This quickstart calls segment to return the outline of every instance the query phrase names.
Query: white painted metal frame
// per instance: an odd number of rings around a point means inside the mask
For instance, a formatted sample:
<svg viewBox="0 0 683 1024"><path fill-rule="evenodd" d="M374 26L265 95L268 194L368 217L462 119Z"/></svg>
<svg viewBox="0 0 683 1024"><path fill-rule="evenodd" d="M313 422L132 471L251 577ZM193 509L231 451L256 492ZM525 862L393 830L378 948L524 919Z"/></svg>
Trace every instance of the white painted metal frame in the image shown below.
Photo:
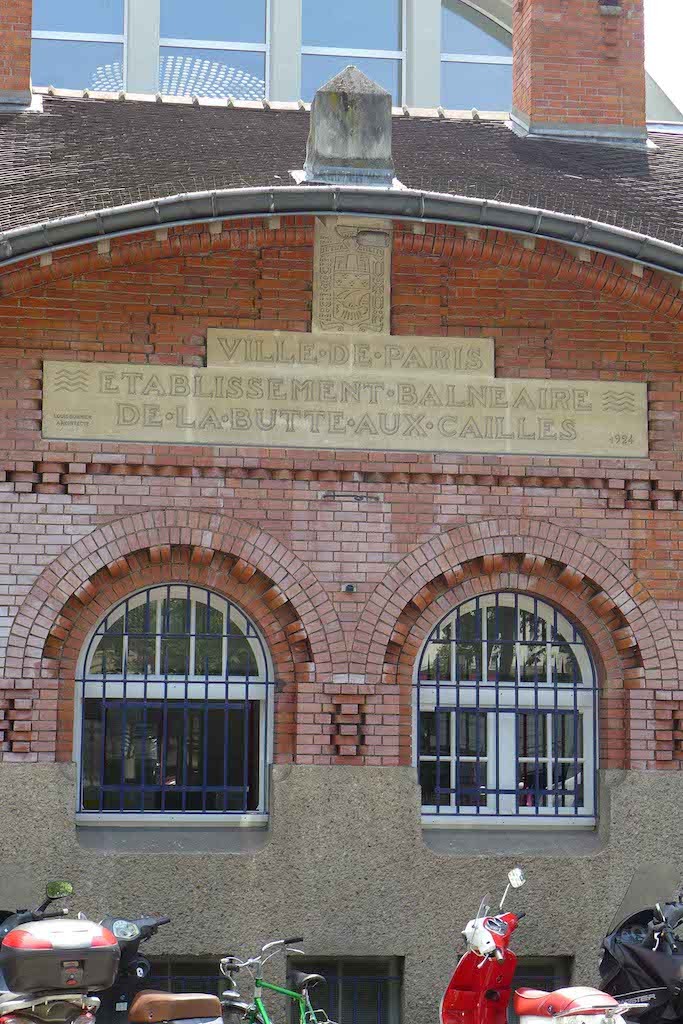
<svg viewBox="0 0 683 1024"><path fill-rule="evenodd" d="M145 4L147 20L153 13L158 26L161 0L124 0L124 31L120 34L87 33L40 30L33 31L33 39L113 43L122 45L124 88L140 91L139 82L145 83L144 91L156 91L157 86L152 79L158 71L158 64L162 49L166 47L175 47L207 52L219 50L223 51L264 53L265 98L293 100L293 95L271 95L273 76L271 57L273 7L276 0L266 0L265 41L258 43L159 36L151 32L147 47L151 50L139 68L129 68L129 53L135 41L130 36L131 26L140 23L130 17L130 5ZM422 75L419 65L420 50L408 47L408 4L416 0L400 0L401 45L399 49L371 49L301 45L299 37L292 41L300 67L303 56L327 56L347 58L378 59L400 61L399 87L400 91L399 103L420 101L418 96L407 97L409 70L412 81L419 82ZM441 53L441 62L498 65L510 65L513 57L479 54ZM461 0L468 6L489 18L494 24L501 24L497 19L489 15L472 0ZM408 69L409 62L413 62L417 65ZM283 19L287 26L291 19ZM136 48L138 58L141 51Z"/></svg>

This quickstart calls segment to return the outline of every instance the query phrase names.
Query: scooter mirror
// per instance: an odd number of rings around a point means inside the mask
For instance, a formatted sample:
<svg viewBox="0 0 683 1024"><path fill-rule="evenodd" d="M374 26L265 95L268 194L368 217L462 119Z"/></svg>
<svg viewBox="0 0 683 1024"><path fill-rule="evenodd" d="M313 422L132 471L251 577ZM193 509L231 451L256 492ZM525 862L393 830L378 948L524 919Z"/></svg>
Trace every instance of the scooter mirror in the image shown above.
<svg viewBox="0 0 683 1024"><path fill-rule="evenodd" d="M56 900L74 895L74 888L72 884L66 881L52 881L47 884L46 889L46 896L48 900Z"/></svg>
<svg viewBox="0 0 683 1024"><path fill-rule="evenodd" d="M508 876L509 884L516 889L521 887L526 883L526 878L523 869L517 866L509 871Z"/></svg>

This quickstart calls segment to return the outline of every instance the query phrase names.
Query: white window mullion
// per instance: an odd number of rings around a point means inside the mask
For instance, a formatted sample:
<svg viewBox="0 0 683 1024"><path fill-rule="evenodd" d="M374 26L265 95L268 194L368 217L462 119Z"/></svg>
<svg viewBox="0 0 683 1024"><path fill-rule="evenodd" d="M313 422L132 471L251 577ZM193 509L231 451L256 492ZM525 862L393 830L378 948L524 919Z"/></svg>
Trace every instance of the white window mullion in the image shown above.
<svg viewBox="0 0 683 1024"><path fill-rule="evenodd" d="M453 791L456 787L458 776L458 763L459 759L458 750L456 746L457 730L457 712L449 712L449 738L450 736L449 772L450 786ZM452 791L449 795L449 807L458 807L458 794Z"/></svg>
<svg viewBox="0 0 683 1024"><path fill-rule="evenodd" d="M126 13L126 91L133 93L155 94L159 88L160 4L160 0L127 0Z"/></svg>
<svg viewBox="0 0 683 1024"><path fill-rule="evenodd" d="M284 101L295 102L301 98L302 5L300 0L269 0L268 8L267 35L268 48L267 65L267 85L269 98L275 101Z"/></svg>
<svg viewBox="0 0 683 1024"><path fill-rule="evenodd" d="M516 790L517 786L516 733L516 713L502 710L498 715L498 742L495 751L498 758L499 769L498 776L498 784L501 790L512 790L511 794L501 793L499 804L499 814L514 815L517 810Z"/></svg>
<svg viewBox="0 0 683 1024"><path fill-rule="evenodd" d="M162 642L163 614L163 607L164 599L161 598L154 603L155 613L155 635L154 639L155 643L155 657L154 674L159 677L162 675ZM150 629L152 625L151 620L152 616L150 616Z"/></svg>

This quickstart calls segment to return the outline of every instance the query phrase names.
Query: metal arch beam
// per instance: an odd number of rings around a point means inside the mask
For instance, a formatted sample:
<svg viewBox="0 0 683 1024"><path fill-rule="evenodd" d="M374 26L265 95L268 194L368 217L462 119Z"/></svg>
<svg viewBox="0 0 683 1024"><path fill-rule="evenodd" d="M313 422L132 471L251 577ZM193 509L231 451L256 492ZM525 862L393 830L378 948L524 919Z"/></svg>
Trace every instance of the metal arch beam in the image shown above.
<svg viewBox="0 0 683 1024"><path fill-rule="evenodd" d="M201 222L282 215L345 215L416 221L502 230L516 234L537 237L603 253L667 273L683 275L683 245L678 245L612 225L568 214L485 199L405 189L380 189L371 187L293 186L286 187L215 190L184 194L115 207L17 228L0 234L0 267L57 250L119 236Z"/></svg>
<svg viewBox="0 0 683 1024"><path fill-rule="evenodd" d="M462 3L478 12L509 32L512 33L512 5L511 0L443 0L443 5L455 11Z"/></svg>

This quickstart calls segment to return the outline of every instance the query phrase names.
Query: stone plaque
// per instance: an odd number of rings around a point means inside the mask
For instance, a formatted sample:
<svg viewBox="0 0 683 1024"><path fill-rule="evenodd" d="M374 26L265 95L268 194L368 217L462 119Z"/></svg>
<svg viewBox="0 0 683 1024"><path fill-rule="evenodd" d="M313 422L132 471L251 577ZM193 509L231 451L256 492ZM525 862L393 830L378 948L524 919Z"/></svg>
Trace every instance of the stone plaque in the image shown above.
<svg viewBox="0 0 683 1024"><path fill-rule="evenodd" d="M48 439L76 439L219 445L245 445L353 449L633 457L647 455L647 391L644 383L594 381L508 380L440 371L378 373L356 367L343 375L324 366L243 366L201 369L150 365L48 362L44 363L43 436Z"/></svg>
<svg viewBox="0 0 683 1024"><path fill-rule="evenodd" d="M348 332L390 334L390 298L392 235L390 222L347 218L316 218L313 287L312 332L344 333Z"/></svg>
<svg viewBox="0 0 683 1024"><path fill-rule="evenodd" d="M300 373L321 370L343 376L353 373L380 373L386 380L398 373L421 375L426 372L484 375L494 377L494 339L442 337L403 337L386 335L374 337L356 333L341 333L334 336L306 333L210 328L207 332L207 366L249 367L264 370L296 369Z"/></svg>

